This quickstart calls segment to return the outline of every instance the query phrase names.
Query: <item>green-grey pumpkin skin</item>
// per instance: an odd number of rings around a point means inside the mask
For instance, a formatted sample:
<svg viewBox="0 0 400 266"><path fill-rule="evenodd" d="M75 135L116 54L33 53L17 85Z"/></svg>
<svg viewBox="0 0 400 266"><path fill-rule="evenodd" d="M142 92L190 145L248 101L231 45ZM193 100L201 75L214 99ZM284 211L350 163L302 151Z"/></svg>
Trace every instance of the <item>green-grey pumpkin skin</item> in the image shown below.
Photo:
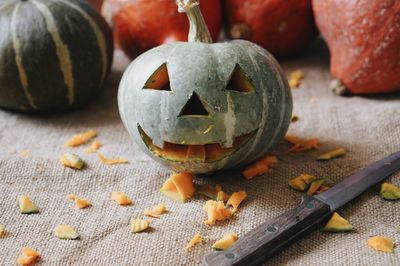
<svg viewBox="0 0 400 266"><path fill-rule="evenodd" d="M124 74L119 87L118 99L120 114L126 128L142 150L156 160L176 171L185 171L195 173L209 173L219 170L239 167L247 164L270 152L275 145L282 140L288 129L292 112L292 97L286 78L276 60L264 49L250 42L239 40L213 44L180 42L163 45L146 52L133 61ZM152 138L155 145L161 147L164 140L172 143L199 144L223 142L229 139L230 132L237 136L252 132L257 129L254 137L234 153L218 161L207 163L202 163L190 161L182 162L167 160L154 155L145 144L138 130L138 125ZM247 93L225 90L226 86L236 63L243 69L256 89L254 93ZM143 89L148 78L164 63L167 63L170 81L171 91L162 91ZM210 117L177 117L193 92L197 93L210 112ZM210 124L214 124L214 130L207 134L203 134ZM232 124L232 120L228 102L234 113L236 123Z"/></svg>
<svg viewBox="0 0 400 266"><path fill-rule="evenodd" d="M5 0L0 3L0 107L15 110L37 112L51 112L72 109L83 105L90 100L96 97L110 71L113 53L113 45L111 29L100 15L85 1L75 0L28 0L24 1L14 0ZM50 34L50 28L54 30L55 34ZM64 51L68 51L68 57Z"/></svg>

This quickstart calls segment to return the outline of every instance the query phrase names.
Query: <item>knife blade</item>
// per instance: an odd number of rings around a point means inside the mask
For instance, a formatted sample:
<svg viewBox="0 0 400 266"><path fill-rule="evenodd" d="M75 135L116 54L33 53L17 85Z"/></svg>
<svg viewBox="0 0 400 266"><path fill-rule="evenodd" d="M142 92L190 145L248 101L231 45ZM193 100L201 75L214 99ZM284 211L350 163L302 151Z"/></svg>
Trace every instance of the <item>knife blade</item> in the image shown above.
<svg viewBox="0 0 400 266"><path fill-rule="evenodd" d="M395 172L400 169L400 151L372 164L348 177L330 189L316 196L311 197L305 196L298 207L268 221L257 227L241 238L228 250L210 254L204 257L204 265L212 266L249 265L259 265L272 256L297 240L310 233L330 218L332 212L359 196L364 191L382 181Z"/></svg>

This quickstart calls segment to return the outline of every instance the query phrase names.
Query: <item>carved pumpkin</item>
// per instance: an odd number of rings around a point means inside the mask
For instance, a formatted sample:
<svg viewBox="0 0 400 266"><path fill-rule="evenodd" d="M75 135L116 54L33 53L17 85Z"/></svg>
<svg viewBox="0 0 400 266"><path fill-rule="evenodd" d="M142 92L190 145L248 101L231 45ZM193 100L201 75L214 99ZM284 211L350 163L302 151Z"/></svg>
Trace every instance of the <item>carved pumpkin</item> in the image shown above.
<svg viewBox="0 0 400 266"><path fill-rule="evenodd" d="M331 55L330 65L332 78L336 79L331 85L335 93L342 94L349 91L356 94L381 93L400 91L400 1L396 0L345 1L339 0L313 0L313 7L317 25L322 35L328 44Z"/></svg>
<svg viewBox="0 0 400 266"><path fill-rule="evenodd" d="M233 39L246 39L262 46L274 55L279 57L291 55L303 51L317 35L317 31L314 22L311 4L311 0L224 0L224 9L226 16L227 35Z"/></svg>
<svg viewBox="0 0 400 266"><path fill-rule="evenodd" d="M286 78L277 62L266 50L248 41L238 40L230 42L211 44L211 38L200 12L197 1L178 0L179 7L186 12L191 22L189 42L181 42L162 45L143 54L133 61L124 74L120 84L118 100L120 113L125 126L138 144L147 154L176 171L183 171L195 173L205 173L228 168L238 167L253 161L271 150L285 135L290 121L292 109L292 101Z"/></svg>
<svg viewBox="0 0 400 266"><path fill-rule="evenodd" d="M64 110L80 106L95 96L104 82L109 72L112 59L113 47L111 31L102 17L85 1L71 0L29 0L23 1L12 0L0 2L0 26L1 30L0 47L0 107L28 111L38 111L43 112Z"/></svg>
<svg viewBox="0 0 400 266"><path fill-rule="evenodd" d="M115 39L116 43L131 59L148 50L155 47L169 42L182 41L186 41L188 33L188 22L184 15L177 12L175 4L173 0L105 0L102 9L103 16L113 25ZM219 0L202 0L201 10L204 15L205 20L210 30L211 35L213 39L217 39L221 29L221 5Z"/></svg>

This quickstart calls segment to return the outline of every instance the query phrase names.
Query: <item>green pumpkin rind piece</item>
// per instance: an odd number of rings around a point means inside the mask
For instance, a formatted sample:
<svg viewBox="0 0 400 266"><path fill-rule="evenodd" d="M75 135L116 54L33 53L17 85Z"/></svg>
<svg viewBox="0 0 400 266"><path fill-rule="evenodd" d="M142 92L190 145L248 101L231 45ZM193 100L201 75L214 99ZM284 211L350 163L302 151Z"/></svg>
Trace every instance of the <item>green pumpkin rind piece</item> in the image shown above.
<svg viewBox="0 0 400 266"><path fill-rule="evenodd" d="M0 26L2 34L2 42L0 46L0 107L25 111L44 112L59 111L79 107L96 97L110 70L113 53L113 45L111 31L102 17L91 7L83 1L48 0L39 0L35 1L11 1L0 9Z"/></svg>
<svg viewBox="0 0 400 266"><path fill-rule="evenodd" d="M26 195L21 195L17 197L19 198L18 199L20 212L24 214L29 214L38 213L40 212L36 204L29 199Z"/></svg>
<svg viewBox="0 0 400 266"><path fill-rule="evenodd" d="M323 179L318 179L314 181L310 184L310 185L307 191L307 195L309 196L313 196L319 189L323 184L326 181Z"/></svg>
<svg viewBox="0 0 400 266"><path fill-rule="evenodd" d="M323 229L323 231L328 232L349 232L354 231L354 227L345 219L338 214L339 213L334 212L332 216L328 222Z"/></svg>
<svg viewBox="0 0 400 266"><path fill-rule="evenodd" d="M386 200L396 200L400 199L400 188L392 184L386 182L381 185L380 194L381 197Z"/></svg>

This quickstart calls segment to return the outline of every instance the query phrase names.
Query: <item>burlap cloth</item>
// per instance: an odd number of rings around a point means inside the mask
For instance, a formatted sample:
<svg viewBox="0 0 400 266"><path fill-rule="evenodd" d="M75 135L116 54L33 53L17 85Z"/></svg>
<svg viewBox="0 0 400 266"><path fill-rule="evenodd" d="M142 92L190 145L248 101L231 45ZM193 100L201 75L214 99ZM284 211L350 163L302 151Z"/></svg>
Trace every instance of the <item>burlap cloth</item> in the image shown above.
<svg viewBox="0 0 400 266"><path fill-rule="evenodd" d="M211 244L226 233L233 231L242 236L264 221L296 206L301 196L287 185L288 179L302 173L313 174L326 179L333 184L360 168L400 149L400 95L344 98L333 96L329 90L328 51L323 45L317 44L302 56L281 63L287 73L300 67L306 75L300 88L293 90L295 112L300 120L290 126L290 133L303 137L318 137L322 144L320 150L303 153L284 154L290 146L284 142L276 150L281 160L272 172L251 181L244 180L237 171L196 179L196 183L221 184L228 193L245 189L249 195L234 218L212 227L204 226L205 215L202 209L205 199L197 197L186 204L175 203L158 192L170 171L151 160L141 152L129 137L119 118L116 97L118 83L122 72L128 62L117 52L113 73L101 97L83 110L50 116L27 115L0 110L0 224L4 224L9 234L0 240L0 265L13 265L23 245L37 249L42 254L41 265L196 265L201 263L203 255L212 252ZM400 214L399 202L386 202L377 195L378 187L363 194L359 199L338 211L355 226L358 232L343 234L330 234L317 231L267 262L273 265L400 265L400 247L395 248L395 254L385 254L368 248L366 242L369 236L382 235L394 238L400 245ZM85 155L82 148L70 149L63 148L63 144L72 134L94 128L99 134L99 139L105 145L100 149L105 155L127 157L131 163L127 165L108 166L100 163L95 155ZM163 201L170 211L160 219L152 221L153 230L146 233L130 234L129 221L131 217L142 217L142 210ZM84 171L76 171L62 167L57 158L65 151L75 152L82 155L88 166ZM16 198L23 193L28 195L40 206L41 214L20 215ZM53 228L60 224L74 225L82 238L77 241L60 240L53 236ZM350 150L345 157L324 163L314 161L317 154L340 146ZM135 205L128 207L119 207L110 200L111 191L124 191L135 200ZM93 207L82 210L75 209L73 203L65 198L69 192L92 200ZM199 231L205 239L204 244L193 248L189 253L184 250L185 245ZM24 150L31 150L32 156L25 159L18 154ZM398 172L388 180L400 186Z"/></svg>

